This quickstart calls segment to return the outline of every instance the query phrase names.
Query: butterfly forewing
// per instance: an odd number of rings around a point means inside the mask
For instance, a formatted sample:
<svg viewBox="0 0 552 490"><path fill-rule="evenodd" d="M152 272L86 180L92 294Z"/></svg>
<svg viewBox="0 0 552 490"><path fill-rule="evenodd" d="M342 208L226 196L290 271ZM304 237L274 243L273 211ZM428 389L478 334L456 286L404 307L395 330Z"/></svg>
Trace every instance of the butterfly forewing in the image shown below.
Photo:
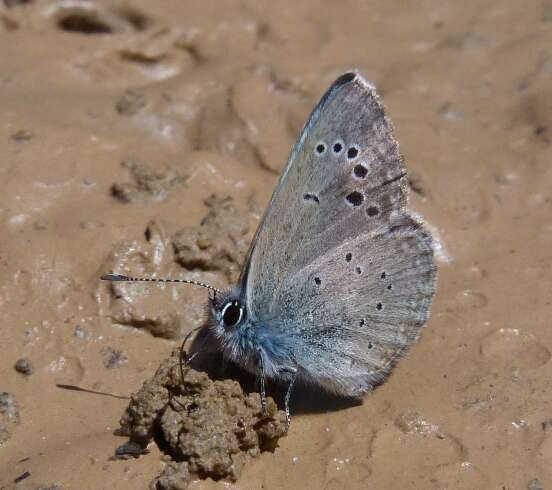
<svg viewBox="0 0 552 490"><path fill-rule="evenodd" d="M403 210L406 203L406 175L404 163L380 102L373 87L358 74L348 73L336 80L311 114L292 153L254 240L242 280L246 291L249 311L253 318L260 319L273 309L278 290L300 269L347 240L375 229L389 221L391 213Z"/></svg>

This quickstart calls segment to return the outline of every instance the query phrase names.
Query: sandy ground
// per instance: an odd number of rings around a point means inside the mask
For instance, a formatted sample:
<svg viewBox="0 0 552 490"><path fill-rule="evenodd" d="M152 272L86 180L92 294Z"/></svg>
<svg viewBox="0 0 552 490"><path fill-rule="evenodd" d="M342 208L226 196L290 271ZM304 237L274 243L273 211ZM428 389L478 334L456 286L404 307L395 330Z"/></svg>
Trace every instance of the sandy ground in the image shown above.
<svg viewBox="0 0 552 490"><path fill-rule="evenodd" d="M0 8L0 268L1 272L0 387L0 433L0 488L143 489L163 468L158 448L135 460L111 460L114 451L125 439L112 434L129 400L61 389L56 384L69 384L113 395L127 395L137 390L178 343L177 338L202 322L206 293L190 288L110 289L98 276L116 264L144 273L182 274L223 287L235 277L241 258L299 130L315 102L336 76L354 67L377 85L394 125L411 177L410 209L423 214L441 240L439 285L431 319L421 338L387 382L356 407L319 404L295 414L290 431L276 450L249 461L237 483L195 481L190 488L509 489L552 489L551 330L552 252L552 5L549 1L297 2L138 0L104 2L5 0ZM199 237L207 246L190 258L188 236Z"/></svg>

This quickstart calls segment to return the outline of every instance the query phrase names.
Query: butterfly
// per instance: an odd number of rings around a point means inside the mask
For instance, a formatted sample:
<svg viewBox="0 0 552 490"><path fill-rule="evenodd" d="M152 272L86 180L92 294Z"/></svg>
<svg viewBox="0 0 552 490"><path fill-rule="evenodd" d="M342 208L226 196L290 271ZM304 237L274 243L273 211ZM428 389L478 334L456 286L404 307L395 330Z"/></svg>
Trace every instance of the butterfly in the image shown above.
<svg viewBox="0 0 552 490"><path fill-rule="evenodd" d="M374 87L358 73L347 72L334 81L310 115L296 143L250 246L238 283L225 292L201 283L216 292L209 298L209 319L201 333L202 340L215 346L225 358L259 377L263 407L265 403L265 379L287 383L285 409L289 424L291 394L295 381L299 380L336 394L357 397L373 389L387 378L397 361L416 340L429 317L436 286L436 272L431 235L420 221L407 212L407 172L389 121ZM109 273L102 278L112 280L141 280Z"/></svg>

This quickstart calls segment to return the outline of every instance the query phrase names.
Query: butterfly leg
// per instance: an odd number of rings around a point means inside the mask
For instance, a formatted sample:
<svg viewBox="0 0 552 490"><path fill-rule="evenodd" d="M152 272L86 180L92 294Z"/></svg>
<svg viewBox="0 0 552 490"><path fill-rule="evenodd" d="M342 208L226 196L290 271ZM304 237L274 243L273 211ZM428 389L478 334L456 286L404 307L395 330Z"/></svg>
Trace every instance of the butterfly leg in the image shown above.
<svg viewBox="0 0 552 490"><path fill-rule="evenodd" d="M263 415L266 415L267 411L266 407L267 403L266 400L265 379L264 366L262 352L260 348L258 351L258 359L260 371L259 376L260 391L261 401L261 406Z"/></svg>
<svg viewBox="0 0 552 490"><path fill-rule="evenodd" d="M206 339L203 339L199 349L195 353L190 356L188 356L185 350L185 346L189 338L202 327L197 327L189 332L184 338L181 344L179 351L179 366L180 372L181 382L184 383L184 366L188 366L191 362L197 355L204 345ZM176 399L175 400L181 407L186 408L185 406Z"/></svg>
<svg viewBox="0 0 552 490"><path fill-rule="evenodd" d="M188 340L194 333L198 331L202 327L197 327L192 330L185 336L180 347L180 357L179 361L180 371L182 382L184 378L184 365L188 366L201 350L206 342L206 336L203 340L198 350L190 356L188 356L185 350L185 346Z"/></svg>
<svg viewBox="0 0 552 490"><path fill-rule="evenodd" d="M290 425L291 421L289 405L292 391L297 375L297 369L293 368L288 368L284 371L291 374L291 378L286 392L285 399L286 426L286 431L289 430Z"/></svg>

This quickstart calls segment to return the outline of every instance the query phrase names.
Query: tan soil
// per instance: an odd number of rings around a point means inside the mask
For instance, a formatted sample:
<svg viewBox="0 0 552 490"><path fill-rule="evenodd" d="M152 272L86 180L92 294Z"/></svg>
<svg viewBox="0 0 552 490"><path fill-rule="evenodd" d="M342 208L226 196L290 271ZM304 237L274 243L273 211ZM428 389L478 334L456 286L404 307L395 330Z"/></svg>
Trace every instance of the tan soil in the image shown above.
<svg viewBox="0 0 552 490"><path fill-rule="evenodd" d="M113 434L129 400L115 397L136 392L177 345L178 338L202 322L207 293L199 288L100 284L99 275L117 265L141 274L181 275L223 287L231 281L298 132L311 108L335 77L353 67L375 83L384 100L411 174L411 210L423 214L439 238L439 287L431 319L419 340L388 381L356 407L328 399L296 400L291 430L275 450L248 461L233 488L256 489L542 489L552 488L551 330L552 252L552 4L548 1L311 1L76 1L0 1L0 220L1 310L0 348L0 488L145 489L164 467L156 444L137 459L121 460L111 458L125 438ZM193 489L227 488L228 483L207 479L191 483ZM74 385L103 394L60 389L56 384Z"/></svg>

